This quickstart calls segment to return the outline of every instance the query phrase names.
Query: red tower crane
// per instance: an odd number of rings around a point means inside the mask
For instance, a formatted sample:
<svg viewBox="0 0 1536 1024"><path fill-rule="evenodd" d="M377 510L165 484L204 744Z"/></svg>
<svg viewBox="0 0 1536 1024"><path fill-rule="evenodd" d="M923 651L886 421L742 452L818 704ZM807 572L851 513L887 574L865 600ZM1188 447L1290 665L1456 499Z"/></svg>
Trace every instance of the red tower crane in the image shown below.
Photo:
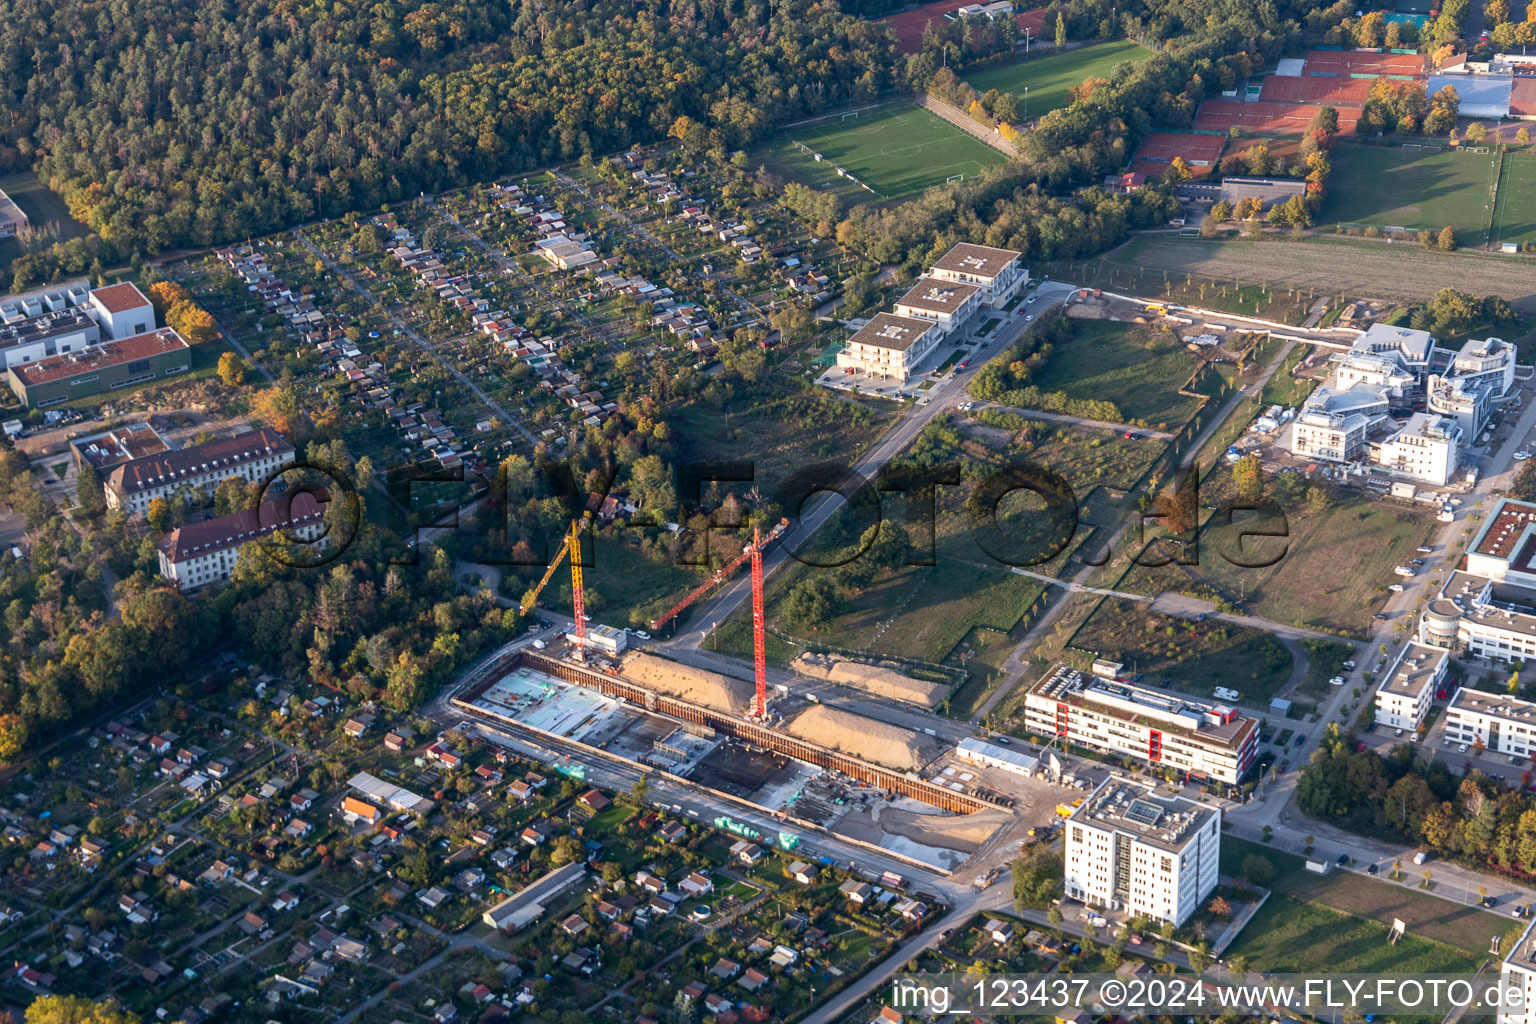
<svg viewBox="0 0 1536 1024"><path fill-rule="evenodd" d="M754 542L750 549L753 616L753 631L755 682L755 697L753 716L761 720L766 719L766 668L762 557L762 544L758 529L754 527Z"/></svg>
<svg viewBox="0 0 1536 1024"><path fill-rule="evenodd" d="M675 605L651 623L652 631L660 629L678 616L681 612L724 582L745 562L752 557L753 548L760 550L780 537L788 527L788 519L783 519L772 528L766 538L759 539L755 531L753 546L743 549L742 553L728 564L717 570L703 583L690 592Z"/></svg>

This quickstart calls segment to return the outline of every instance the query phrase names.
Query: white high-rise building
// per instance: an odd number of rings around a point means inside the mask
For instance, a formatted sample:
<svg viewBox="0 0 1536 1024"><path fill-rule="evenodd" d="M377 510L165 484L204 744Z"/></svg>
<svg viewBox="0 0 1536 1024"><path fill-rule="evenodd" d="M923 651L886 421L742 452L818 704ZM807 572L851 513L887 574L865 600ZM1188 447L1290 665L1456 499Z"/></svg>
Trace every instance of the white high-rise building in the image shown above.
<svg viewBox="0 0 1536 1024"><path fill-rule="evenodd" d="M1064 873L1066 896L1085 903L1182 925L1216 887L1219 867L1221 814L1218 808L1175 796L1160 796L1151 784L1113 775L1067 819Z"/></svg>

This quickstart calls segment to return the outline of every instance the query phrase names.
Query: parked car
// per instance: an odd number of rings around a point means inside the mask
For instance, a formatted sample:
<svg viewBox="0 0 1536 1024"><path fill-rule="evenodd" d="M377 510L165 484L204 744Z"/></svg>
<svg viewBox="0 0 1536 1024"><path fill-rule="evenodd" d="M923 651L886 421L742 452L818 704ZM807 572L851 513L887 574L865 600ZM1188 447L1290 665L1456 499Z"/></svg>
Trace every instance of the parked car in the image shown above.
<svg viewBox="0 0 1536 1024"><path fill-rule="evenodd" d="M1463 743L1458 746L1457 751L1459 753L1466 753L1468 749L1468 744Z"/></svg>
<svg viewBox="0 0 1536 1024"><path fill-rule="evenodd" d="M1379 869L1377 865L1373 863L1367 867L1367 873L1371 875L1375 875L1378 873Z"/></svg>

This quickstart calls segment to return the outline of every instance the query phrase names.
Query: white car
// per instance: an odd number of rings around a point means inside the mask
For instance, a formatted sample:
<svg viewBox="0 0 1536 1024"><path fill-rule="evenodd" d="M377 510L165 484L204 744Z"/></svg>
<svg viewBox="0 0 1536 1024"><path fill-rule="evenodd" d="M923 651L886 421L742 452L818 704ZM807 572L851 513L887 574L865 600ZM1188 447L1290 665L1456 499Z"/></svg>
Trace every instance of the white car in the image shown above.
<svg viewBox="0 0 1536 1024"><path fill-rule="evenodd" d="M1468 749L1467 744L1463 743L1458 746L1458 753L1466 753Z"/></svg>
<svg viewBox="0 0 1536 1024"><path fill-rule="evenodd" d="M1027 323L1034 319L1033 315L1026 315L1024 319Z"/></svg>
<svg viewBox="0 0 1536 1024"><path fill-rule="evenodd" d="M1523 461L1531 458L1531 452L1522 450L1514 453L1513 458L1516 461Z"/></svg>
<svg viewBox="0 0 1536 1024"><path fill-rule="evenodd" d="M1039 298L1038 294L1032 294L1026 299L1026 303L1034 303Z"/></svg>
<svg viewBox="0 0 1536 1024"><path fill-rule="evenodd" d="M1343 686L1345 682L1345 677L1336 675L1329 680L1330 685L1335 686Z"/></svg>
<svg viewBox="0 0 1536 1024"><path fill-rule="evenodd" d="M1394 592L1402 592L1405 588L1400 584L1393 584L1388 587L1389 591Z"/></svg>
<svg viewBox="0 0 1536 1024"><path fill-rule="evenodd" d="M643 641L648 641L651 639L651 635L647 632L642 630L637 630L634 634L637 638Z"/></svg>

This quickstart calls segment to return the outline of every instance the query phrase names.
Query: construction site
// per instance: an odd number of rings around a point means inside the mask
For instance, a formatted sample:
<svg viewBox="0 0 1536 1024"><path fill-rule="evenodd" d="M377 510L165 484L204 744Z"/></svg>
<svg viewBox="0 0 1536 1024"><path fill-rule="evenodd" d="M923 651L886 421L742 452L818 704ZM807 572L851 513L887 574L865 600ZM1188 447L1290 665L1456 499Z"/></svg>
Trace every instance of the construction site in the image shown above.
<svg viewBox="0 0 1536 1024"><path fill-rule="evenodd" d="M812 656L799 665L807 684L802 695L793 684L767 687L761 632L761 551L782 529L759 536L738 559L688 598L694 600L750 560L757 641L754 683L616 644L593 642L606 628L578 621L559 644L512 649L450 701L485 729L534 734L553 748L595 759L624 761L710 797L722 820L745 804L780 824L779 844L793 849L803 831L821 832L878 848L935 870L950 872L990 854L1014 851L1028 831L1055 819L1077 781L1043 769L1024 773L1000 759L986 764L937 739L937 731L908 728L826 702L815 694L819 682L834 681L881 699L931 706L938 695L927 684L881 667ZM580 593L580 566L572 564L573 587ZM656 623L679 614L682 604Z"/></svg>

